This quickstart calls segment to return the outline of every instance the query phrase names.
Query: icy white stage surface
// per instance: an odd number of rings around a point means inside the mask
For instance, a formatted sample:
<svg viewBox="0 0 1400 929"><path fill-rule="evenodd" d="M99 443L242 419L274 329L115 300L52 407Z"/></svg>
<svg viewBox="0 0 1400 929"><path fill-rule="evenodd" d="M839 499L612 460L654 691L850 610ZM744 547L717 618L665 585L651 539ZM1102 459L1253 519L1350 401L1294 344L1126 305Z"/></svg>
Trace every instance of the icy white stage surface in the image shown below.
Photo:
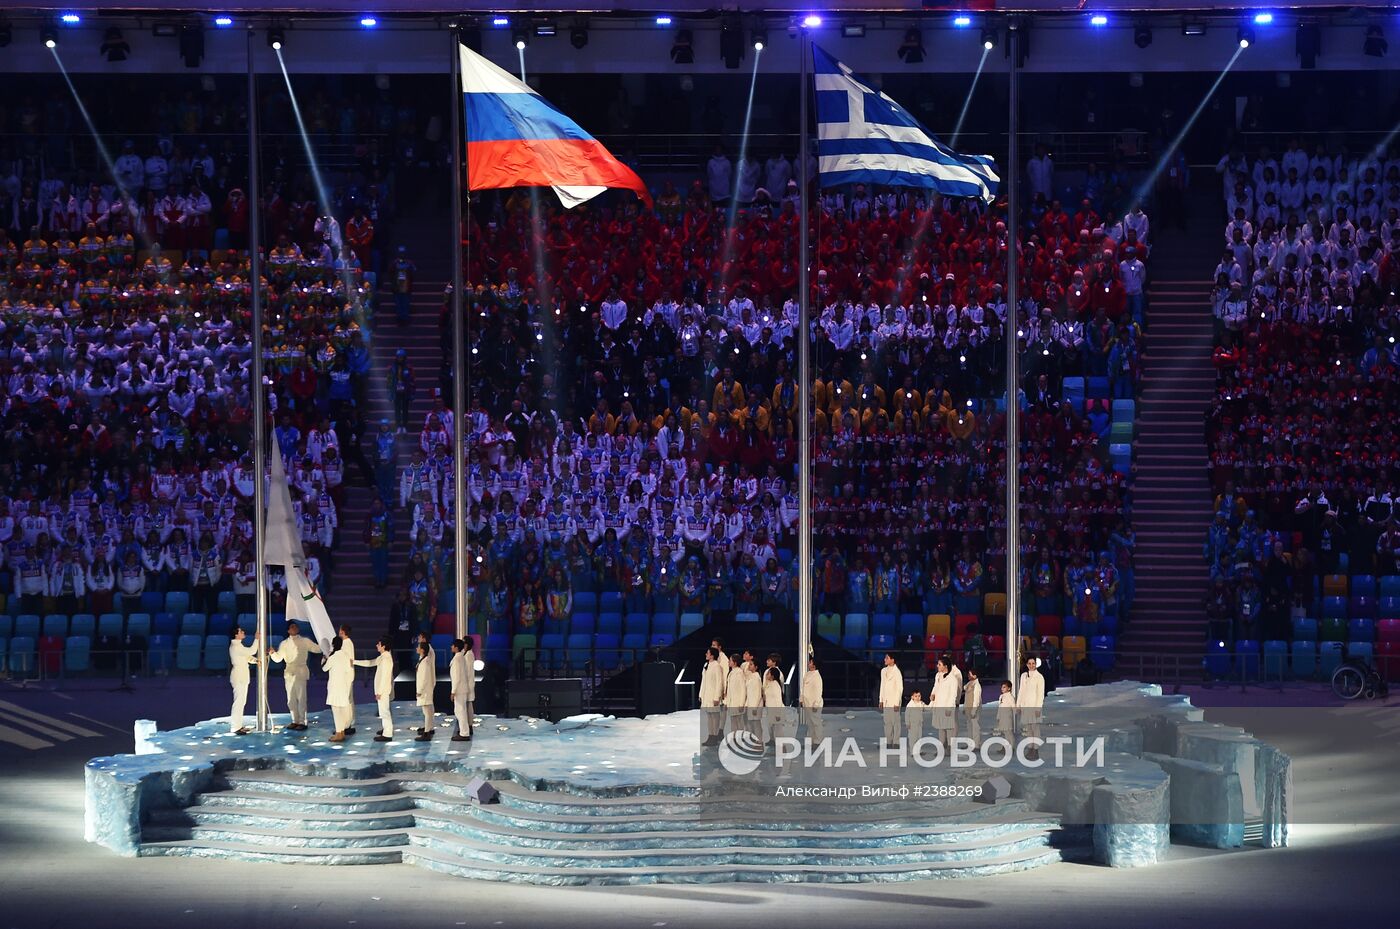
<svg viewBox="0 0 1400 929"><path fill-rule="evenodd" d="M1072 747L1066 765L942 768L878 764L879 714L827 712L824 733L837 744L855 737L866 763L816 768L774 764L772 753L754 770L736 774L722 766L718 749L700 747L701 715L693 711L648 718L581 717L558 723L484 717L473 742L452 742L443 716L435 740L423 744L401 729L390 743L375 743L373 707L358 707L358 734L338 745L329 743L329 711L314 716L310 731L230 736L224 719L150 736L144 753L93 759L86 769L86 838L124 855L182 855L325 864L403 862L480 879L556 884L691 882L882 881L995 874L1073 858L1126 868L1155 863L1173 840L1224 848L1243 844L1246 824L1259 824L1264 845L1286 845L1291 780L1288 757L1239 729L1206 723L1186 698L1163 696L1158 686L1129 683L1059 690L1046 700L1044 737L1104 738L1103 763L1075 767ZM941 788L976 788L996 772L1011 782L1010 796L993 803L936 795ZM501 803L481 806L468 799L467 784L479 775L501 788ZM395 718L417 722L416 708L403 704ZM988 707L982 729L990 735L996 707Z"/></svg>

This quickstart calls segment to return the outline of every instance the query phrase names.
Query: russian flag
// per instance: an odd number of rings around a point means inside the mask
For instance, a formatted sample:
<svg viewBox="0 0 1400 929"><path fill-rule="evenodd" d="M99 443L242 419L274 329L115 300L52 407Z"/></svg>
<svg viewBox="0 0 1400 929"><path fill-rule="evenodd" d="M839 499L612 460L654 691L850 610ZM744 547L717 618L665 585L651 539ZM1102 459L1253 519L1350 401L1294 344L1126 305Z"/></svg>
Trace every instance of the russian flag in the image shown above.
<svg viewBox="0 0 1400 929"><path fill-rule="evenodd" d="M470 190L539 186L552 187L566 208L574 207L611 188L631 189L651 207L653 200L640 178L572 120L560 112L525 83L464 46L459 46L466 123L468 184Z"/></svg>

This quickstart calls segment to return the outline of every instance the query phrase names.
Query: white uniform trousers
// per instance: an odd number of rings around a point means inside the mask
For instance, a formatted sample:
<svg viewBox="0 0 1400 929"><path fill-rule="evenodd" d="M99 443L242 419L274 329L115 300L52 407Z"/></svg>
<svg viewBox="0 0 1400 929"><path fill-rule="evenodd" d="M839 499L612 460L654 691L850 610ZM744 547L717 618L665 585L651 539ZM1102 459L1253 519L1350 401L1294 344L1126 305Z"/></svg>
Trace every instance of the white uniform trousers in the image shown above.
<svg viewBox="0 0 1400 929"><path fill-rule="evenodd" d="M230 731L235 732L244 727L244 717L250 680L245 679L240 681L231 681L232 691L232 701L231 710L229 715Z"/></svg>
<svg viewBox="0 0 1400 929"><path fill-rule="evenodd" d="M353 705L338 705L331 708L333 713L334 723L336 732L344 732L349 728L353 722Z"/></svg>
<svg viewBox="0 0 1400 929"><path fill-rule="evenodd" d="M471 736L472 701L462 698L454 698L454 712L457 724L457 734Z"/></svg>
<svg viewBox="0 0 1400 929"><path fill-rule="evenodd" d="M899 709L886 707L882 710L884 729L884 740L891 745L897 744L902 737L901 714Z"/></svg>
<svg viewBox="0 0 1400 929"><path fill-rule="evenodd" d="M288 709L292 722L301 725L306 724L308 715L307 690L309 674L304 672L283 675Z"/></svg>
<svg viewBox="0 0 1400 929"><path fill-rule="evenodd" d="M391 710L391 699L387 694L377 701L378 710L381 721L381 731L384 736L388 737L392 737L393 733L393 724Z"/></svg>

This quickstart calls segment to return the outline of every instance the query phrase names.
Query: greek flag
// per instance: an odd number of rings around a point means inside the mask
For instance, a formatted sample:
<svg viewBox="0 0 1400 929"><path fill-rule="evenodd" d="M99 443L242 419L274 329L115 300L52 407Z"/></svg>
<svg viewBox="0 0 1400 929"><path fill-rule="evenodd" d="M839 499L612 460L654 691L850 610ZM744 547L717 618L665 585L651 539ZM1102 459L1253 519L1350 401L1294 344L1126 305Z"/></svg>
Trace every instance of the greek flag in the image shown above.
<svg viewBox="0 0 1400 929"><path fill-rule="evenodd" d="M813 45L818 139L818 166L821 188L859 183L932 189L943 195L993 201L999 180L992 156L957 154L938 141L909 113L884 93L874 90L861 76Z"/></svg>

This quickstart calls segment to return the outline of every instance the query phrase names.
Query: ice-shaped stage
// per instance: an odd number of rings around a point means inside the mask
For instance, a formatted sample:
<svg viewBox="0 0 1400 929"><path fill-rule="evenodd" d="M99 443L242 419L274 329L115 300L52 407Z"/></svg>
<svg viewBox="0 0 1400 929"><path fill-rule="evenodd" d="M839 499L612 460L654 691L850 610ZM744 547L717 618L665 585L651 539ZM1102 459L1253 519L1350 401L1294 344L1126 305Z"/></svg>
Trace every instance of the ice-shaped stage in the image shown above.
<svg viewBox="0 0 1400 929"><path fill-rule="evenodd" d="M146 737L141 753L93 759L86 770L86 838L122 854L195 856L319 864L408 863L473 878L551 884L687 882L887 881L1003 873L1068 859L1125 867L1154 864L1173 840L1224 848L1244 844L1247 826L1258 826L1264 846L1285 845L1291 787L1289 758L1239 729L1207 723L1185 697L1164 696L1157 686L1128 683L1061 690L1047 697L1043 735L1091 746L1102 737L1103 752L1082 765L1073 746L1060 764L980 759L970 767L924 767L879 751L880 719L876 713L827 711L823 733L838 747L853 739L860 759L836 751L805 766L800 757L779 765L772 750L755 766L721 758L721 749L702 746L698 711L642 719L583 717L555 724L526 719L484 718L471 743L449 741L444 725L434 741L422 744L401 730L390 743L375 743L371 707L359 707L359 734L340 744L329 743L328 710L308 731L230 736L222 719ZM499 789L499 803L476 803L470 783L480 777ZM1004 776L1009 796L983 788L994 775ZM405 704L401 720L421 718Z"/></svg>

